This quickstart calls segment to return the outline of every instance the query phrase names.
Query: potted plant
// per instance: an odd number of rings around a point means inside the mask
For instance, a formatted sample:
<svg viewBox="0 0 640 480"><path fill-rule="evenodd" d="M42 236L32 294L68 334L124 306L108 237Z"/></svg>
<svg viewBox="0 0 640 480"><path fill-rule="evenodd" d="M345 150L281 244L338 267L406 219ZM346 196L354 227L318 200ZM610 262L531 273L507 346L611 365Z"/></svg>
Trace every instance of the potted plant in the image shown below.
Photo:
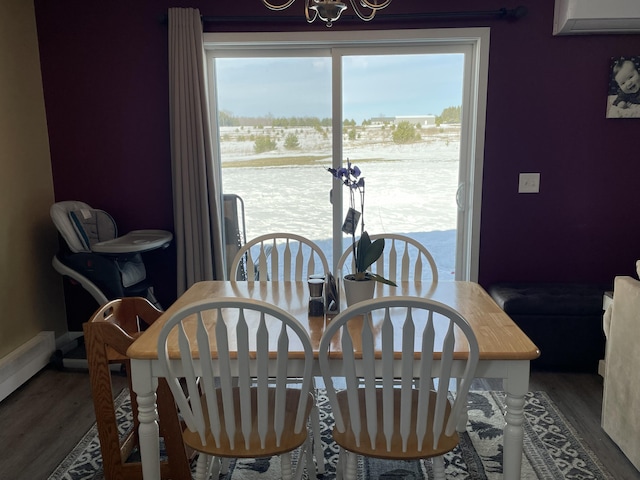
<svg viewBox="0 0 640 480"><path fill-rule="evenodd" d="M365 178L361 176L361 170L347 159L347 167L337 169L331 168L327 169L331 174L348 188L350 205L341 231L351 235L352 239L352 252L355 269L353 273L344 276L345 294L347 298L347 303L350 304L373 297L375 282L379 282L394 286L398 286L394 282L368 270L371 265L378 260L384 251L385 243L383 237L372 242L369 235L364 229ZM356 193L358 193L360 202L360 213L355 209ZM356 242L356 230L360 221L360 238ZM355 289L360 293L351 293Z"/></svg>

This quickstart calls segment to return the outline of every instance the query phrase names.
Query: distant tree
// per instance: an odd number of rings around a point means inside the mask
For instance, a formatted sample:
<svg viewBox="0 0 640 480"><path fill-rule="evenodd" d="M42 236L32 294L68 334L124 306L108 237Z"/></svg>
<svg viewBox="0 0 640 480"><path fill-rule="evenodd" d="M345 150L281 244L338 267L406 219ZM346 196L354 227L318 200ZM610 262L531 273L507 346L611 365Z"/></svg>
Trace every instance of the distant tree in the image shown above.
<svg viewBox="0 0 640 480"><path fill-rule="evenodd" d="M231 112L226 111L222 110L224 111L220 111L218 117L218 121L220 126L236 126L239 124L238 119L235 118Z"/></svg>
<svg viewBox="0 0 640 480"><path fill-rule="evenodd" d="M298 148L300 147L299 140L297 135L293 133L288 133L290 134L287 134L284 141L284 145L285 149L289 150L293 150Z"/></svg>
<svg viewBox="0 0 640 480"><path fill-rule="evenodd" d="M254 144L254 153L263 153L269 151L276 150L276 141L272 140L270 136L266 135L261 135L256 137Z"/></svg>
<svg viewBox="0 0 640 480"><path fill-rule="evenodd" d="M356 130L355 128L351 128L348 132L348 139L351 140L355 140L356 138Z"/></svg>
<svg viewBox="0 0 640 480"><path fill-rule="evenodd" d="M401 144L413 143L421 139L420 134L416 130L414 125L407 121L403 121L399 123L394 131L392 136L394 143Z"/></svg>
<svg viewBox="0 0 640 480"><path fill-rule="evenodd" d="M461 123L461 106L453 106L445 108L440 116L436 116L436 125L438 126L442 124L454 124Z"/></svg>

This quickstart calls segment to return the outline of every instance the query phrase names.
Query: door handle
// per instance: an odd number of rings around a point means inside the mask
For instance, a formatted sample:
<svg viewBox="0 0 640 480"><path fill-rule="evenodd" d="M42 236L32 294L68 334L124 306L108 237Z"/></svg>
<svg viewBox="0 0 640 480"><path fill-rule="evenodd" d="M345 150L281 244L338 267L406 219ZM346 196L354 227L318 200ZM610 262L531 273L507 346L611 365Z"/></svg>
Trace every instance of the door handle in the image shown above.
<svg viewBox="0 0 640 480"><path fill-rule="evenodd" d="M456 203L459 211L465 211L465 206L466 202L464 196L465 198L465 183L463 182L464 183L460 183L457 189L456 194Z"/></svg>

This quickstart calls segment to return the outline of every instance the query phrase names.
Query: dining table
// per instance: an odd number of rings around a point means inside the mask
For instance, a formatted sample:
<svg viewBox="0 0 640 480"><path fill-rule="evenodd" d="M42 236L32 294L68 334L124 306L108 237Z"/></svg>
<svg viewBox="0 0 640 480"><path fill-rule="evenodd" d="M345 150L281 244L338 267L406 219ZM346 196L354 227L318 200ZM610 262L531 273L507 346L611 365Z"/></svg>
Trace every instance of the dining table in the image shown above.
<svg viewBox="0 0 640 480"><path fill-rule="evenodd" d="M520 478L523 450L525 397L529 387L530 362L540 355L538 348L478 283L469 281L441 281L436 283L411 281L392 286L378 283L374 293L375 297L399 295L423 297L440 302L458 311L471 326L479 344L479 360L475 374L476 378L502 379L502 387L505 393L505 423L503 433L503 479L516 480ZM131 361L132 388L136 394L138 407L140 453L144 480L160 480L160 449L156 393L158 378L162 376L158 360L158 339L160 331L168 319L181 308L203 300L228 297L257 299L278 306L293 315L307 330L317 360L319 343L326 326L334 314L309 315L309 289L306 281L267 281L263 282L243 281L202 281L194 284L171 305L129 348L127 354ZM340 350L330 351L330 361L339 372ZM168 345L169 358L177 361L179 349L177 345ZM292 345L288 354L293 363L300 353ZM314 374L320 375L317 361L314 364ZM346 304L341 297L340 309L347 308ZM465 353L461 351L457 358L463 358Z"/></svg>

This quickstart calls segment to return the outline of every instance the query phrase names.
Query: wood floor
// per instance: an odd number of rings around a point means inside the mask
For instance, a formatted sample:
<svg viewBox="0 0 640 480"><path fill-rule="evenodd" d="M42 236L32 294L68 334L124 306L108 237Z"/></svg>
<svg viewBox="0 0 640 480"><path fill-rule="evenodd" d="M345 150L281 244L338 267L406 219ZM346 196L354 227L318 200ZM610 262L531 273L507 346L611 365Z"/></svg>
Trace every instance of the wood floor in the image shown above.
<svg viewBox="0 0 640 480"><path fill-rule="evenodd" d="M93 424L95 420L87 371L60 371L48 366L0 404L0 480L45 480ZM551 398L616 480L640 480L640 474L600 428L600 413L602 398L602 378L595 374L581 374L532 372L529 389L545 391ZM118 392L126 384L126 379L115 372L113 376L114 391ZM501 389L500 383L496 382L491 388Z"/></svg>

